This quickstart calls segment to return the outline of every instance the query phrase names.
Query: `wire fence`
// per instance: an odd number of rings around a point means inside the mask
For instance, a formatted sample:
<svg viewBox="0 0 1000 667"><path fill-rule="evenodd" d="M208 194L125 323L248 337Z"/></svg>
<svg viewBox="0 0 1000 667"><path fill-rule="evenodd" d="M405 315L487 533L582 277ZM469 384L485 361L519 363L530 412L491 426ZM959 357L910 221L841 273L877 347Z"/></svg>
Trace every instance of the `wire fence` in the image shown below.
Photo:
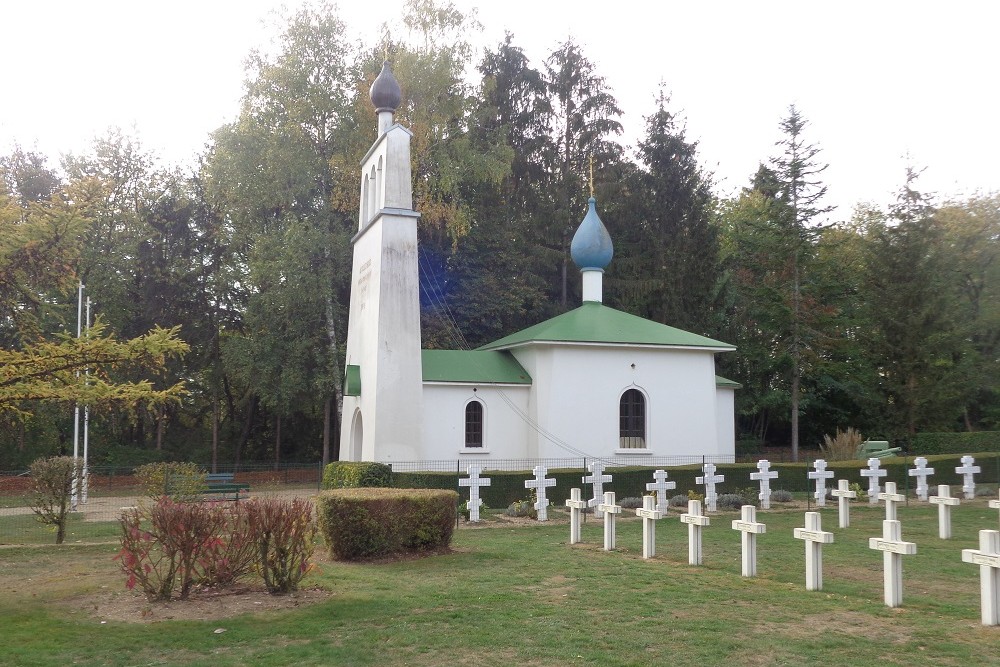
<svg viewBox="0 0 1000 667"><path fill-rule="evenodd" d="M628 456L592 457L492 459L473 455L464 458L447 460L397 461L390 462L393 472L465 472L470 465L478 465L484 470L507 471L530 471L537 466L542 466L549 470L564 469L577 469L586 470L588 465L598 461L606 467L672 467L688 465L702 465L706 463L723 464L731 464L736 462L736 456L679 455L667 456Z"/></svg>
<svg viewBox="0 0 1000 667"><path fill-rule="evenodd" d="M134 466L90 466L88 473L87 495L79 494L75 511L70 511L66 536L66 542L112 541L118 538L119 527L118 522L123 508L136 506L143 498L143 490L136 476ZM41 524L32 509L31 478L28 470L0 471L0 544L42 544L55 542L54 529ZM223 464L216 466L216 473L232 474L234 482L250 486L249 494L294 497L308 497L318 492L322 479L322 464L314 463L259 464L255 463Z"/></svg>

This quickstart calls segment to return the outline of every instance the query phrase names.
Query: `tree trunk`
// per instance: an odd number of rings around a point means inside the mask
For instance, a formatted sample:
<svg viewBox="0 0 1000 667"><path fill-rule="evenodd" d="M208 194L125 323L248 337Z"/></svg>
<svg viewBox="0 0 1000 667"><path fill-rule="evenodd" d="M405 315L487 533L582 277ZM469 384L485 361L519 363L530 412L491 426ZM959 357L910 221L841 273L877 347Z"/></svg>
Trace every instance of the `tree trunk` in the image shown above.
<svg viewBox="0 0 1000 667"><path fill-rule="evenodd" d="M274 469L278 471L280 460L281 438L281 429L282 419L280 414L276 414L275 452L274 465Z"/></svg>
<svg viewBox="0 0 1000 667"><path fill-rule="evenodd" d="M234 462L237 470L241 461L241 453L249 439L255 417L258 400L256 396L251 396L247 408L247 414L245 418L243 429L237 444L234 454L235 458Z"/></svg>
<svg viewBox="0 0 1000 667"><path fill-rule="evenodd" d="M323 445L322 454L322 464L324 468L330 461L330 447L331 425L331 414L333 395L327 397L324 403Z"/></svg>
<svg viewBox="0 0 1000 667"><path fill-rule="evenodd" d="M162 451L162 446L166 416L166 407L162 406L157 414L156 440L156 444L155 448L157 452Z"/></svg>
<svg viewBox="0 0 1000 667"><path fill-rule="evenodd" d="M212 442L211 469L213 474L217 472L219 433L219 403L218 396L213 396L212 407Z"/></svg>
<svg viewBox="0 0 1000 667"><path fill-rule="evenodd" d="M332 358L333 390L333 404L336 410L336 424L338 428L342 422L343 400L343 377L340 362L336 324L334 314L334 304L332 296L327 295L326 304L326 312L327 336ZM328 407L325 412L324 423L324 441L323 462L325 466L330 461L329 450L330 440L335 436L338 444L338 451L337 460L339 460L339 428L335 435L329 432L327 421L330 412Z"/></svg>

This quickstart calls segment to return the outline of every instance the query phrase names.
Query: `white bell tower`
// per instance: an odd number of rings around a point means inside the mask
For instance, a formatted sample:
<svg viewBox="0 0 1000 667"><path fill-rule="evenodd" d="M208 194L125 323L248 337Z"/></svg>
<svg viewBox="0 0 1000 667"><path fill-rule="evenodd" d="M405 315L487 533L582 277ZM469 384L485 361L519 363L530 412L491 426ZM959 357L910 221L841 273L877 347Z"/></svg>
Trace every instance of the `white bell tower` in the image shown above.
<svg viewBox="0 0 1000 667"><path fill-rule="evenodd" d="M362 162L358 232L353 239L353 262L340 445L340 460L386 462L421 459L422 409L422 381L417 234L418 213L413 210L410 153L411 132L392 120L403 96L387 60L369 92L378 116L378 137Z"/></svg>

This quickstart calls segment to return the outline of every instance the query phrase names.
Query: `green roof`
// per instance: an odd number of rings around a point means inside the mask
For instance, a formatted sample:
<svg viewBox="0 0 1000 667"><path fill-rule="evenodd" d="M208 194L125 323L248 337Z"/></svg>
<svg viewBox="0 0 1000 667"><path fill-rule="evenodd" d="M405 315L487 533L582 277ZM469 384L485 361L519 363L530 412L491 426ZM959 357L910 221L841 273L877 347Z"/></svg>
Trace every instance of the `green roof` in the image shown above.
<svg viewBox="0 0 1000 667"><path fill-rule="evenodd" d="M735 346L655 322L608 307L596 302L585 302L582 306L481 347L480 350L502 350L530 343L541 342L594 343L645 345L710 349L721 351L733 351Z"/></svg>
<svg viewBox="0 0 1000 667"><path fill-rule="evenodd" d="M730 380L721 376L716 375L716 386L721 387L737 389L741 389L743 387L740 383Z"/></svg>
<svg viewBox="0 0 1000 667"><path fill-rule="evenodd" d="M518 384L531 385L531 377L510 353L499 351L430 350L421 350L423 381L428 382L484 383Z"/></svg>

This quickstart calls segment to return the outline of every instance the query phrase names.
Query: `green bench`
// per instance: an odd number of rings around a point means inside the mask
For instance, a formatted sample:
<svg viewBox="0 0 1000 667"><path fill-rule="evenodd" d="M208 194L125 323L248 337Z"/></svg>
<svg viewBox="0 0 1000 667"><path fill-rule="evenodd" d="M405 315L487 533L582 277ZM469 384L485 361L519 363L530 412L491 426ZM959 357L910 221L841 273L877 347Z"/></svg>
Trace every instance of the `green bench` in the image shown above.
<svg viewBox="0 0 1000 667"><path fill-rule="evenodd" d="M234 482L234 473L210 473L205 476L206 488L197 491L196 493L203 496L212 496L211 500L227 500L240 501L242 492L248 492L250 488L249 483L241 482ZM172 497L177 489L168 480L166 487L166 494Z"/></svg>
<svg viewBox="0 0 1000 667"><path fill-rule="evenodd" d="M903 450L899 447L890 447L888 441L881 441L869 440L860 444L857 451L857 459L866 460L870 458L876 458L881 459L896 456Z"/></svg>
<svg viewBox="0 0 1000 667"><path fill-rule="evenodd" d="M235 483L233 473L208 473L206 477L207 488L200 493L207 495L221 496L221 500L230 500L239 501L241 492L248 492L250 488L249 483Z"/></svg>

